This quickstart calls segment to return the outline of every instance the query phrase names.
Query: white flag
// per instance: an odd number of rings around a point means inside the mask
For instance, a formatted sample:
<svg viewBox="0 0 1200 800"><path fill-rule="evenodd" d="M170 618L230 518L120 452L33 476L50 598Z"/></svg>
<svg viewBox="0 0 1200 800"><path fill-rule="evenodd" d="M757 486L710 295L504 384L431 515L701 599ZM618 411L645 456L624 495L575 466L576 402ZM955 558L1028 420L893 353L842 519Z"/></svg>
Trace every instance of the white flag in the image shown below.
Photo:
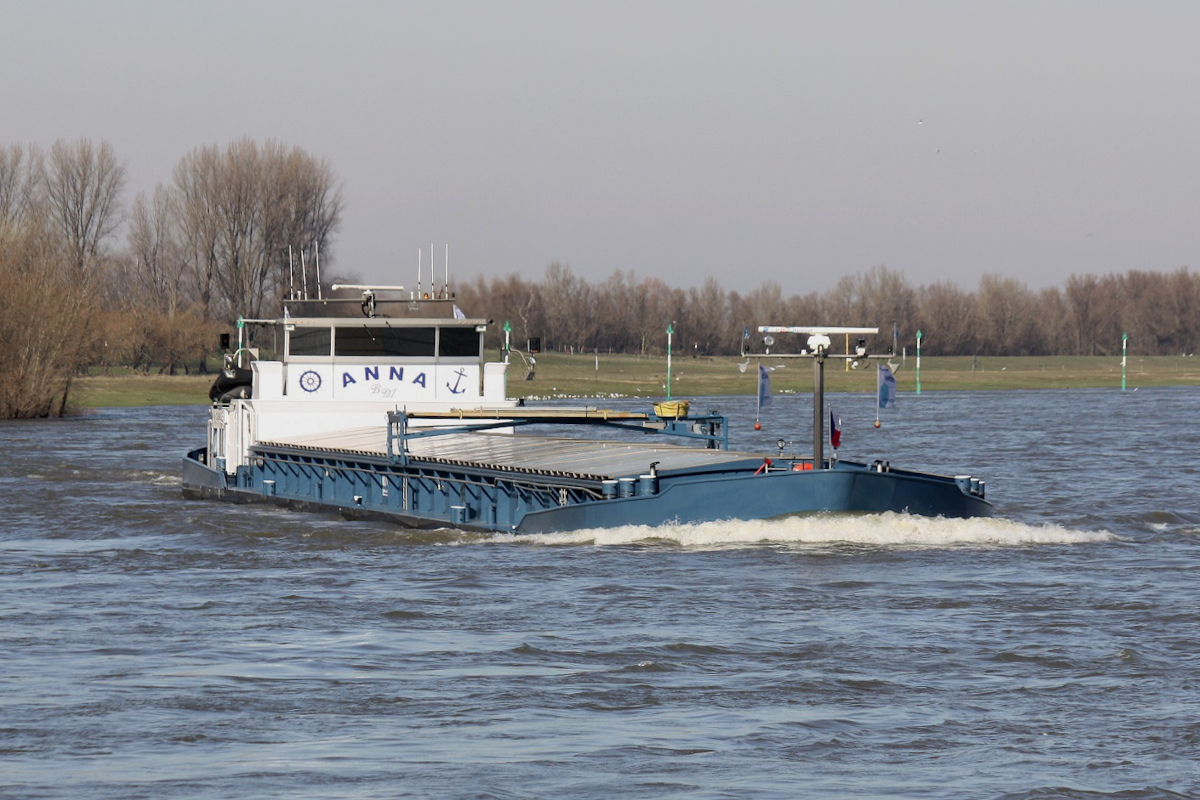
<svg viewBox="0 0 1200 800"><path fill-rule="evenodd" d="M758 408L764 408L770 406L773 401L769 374L770 370L760 364L759 369L758 398Z"/></svg>

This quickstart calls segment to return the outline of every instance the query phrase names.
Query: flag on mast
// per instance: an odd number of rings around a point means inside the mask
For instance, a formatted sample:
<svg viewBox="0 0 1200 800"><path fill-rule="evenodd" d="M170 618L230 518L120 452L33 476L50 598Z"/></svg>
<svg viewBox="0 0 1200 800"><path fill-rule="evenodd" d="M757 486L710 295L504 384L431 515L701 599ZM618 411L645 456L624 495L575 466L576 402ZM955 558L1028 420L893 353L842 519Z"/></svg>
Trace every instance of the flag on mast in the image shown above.
<svg viewBox="0 0 1200 800"><path fill-rule="evenodd" d="M841 424L840 417L835 415L831 407L830 409L830 422L829 429L830 443L833 449L837 449L840 445L841 429Z"/></svg>
<svg viewBox="0 0 1200 800"><path fill-rule="evenodd" d="M771 405L773 401L769 375L770 369L759 364L759 374L757 398L757 407L758 411Z"/></svg>
<svg viewBox="0 0 1200 800"><path fill-rule="evenodd" d="M896 404L897 384L894 376L890 369L886 364L880 363L878 366L878 406L880 409L889 408L894 408Z"/></svg>

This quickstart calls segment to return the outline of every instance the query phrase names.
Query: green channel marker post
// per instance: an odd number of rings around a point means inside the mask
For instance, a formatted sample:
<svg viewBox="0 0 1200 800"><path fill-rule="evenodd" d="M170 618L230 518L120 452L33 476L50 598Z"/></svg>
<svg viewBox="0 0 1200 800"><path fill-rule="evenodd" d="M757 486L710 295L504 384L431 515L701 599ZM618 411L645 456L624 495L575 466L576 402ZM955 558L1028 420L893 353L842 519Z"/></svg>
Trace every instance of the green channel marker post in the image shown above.
<svg viewBox="0 0 1200 800"><path fill-rule="evenodd" d="M238 336L237 367L241 369L242 363L243 337L243 333L245 325L245 319L240 315L237 321Z"/></svg>
<svg viewBox="0 0 1200 800"><path fill-rule="evenodd" d="M921 395L920 368L920 357L921 349L922 331L918 330L916 333L916 394Z"/></svg>
<svg viewBox="0 0 1200 800"><path fill-rule="evenodd" d="M1122 377L1121 386L1122 392L1126 390L1127 351L1128 334L1123 332L1122 339Z"/></svg>

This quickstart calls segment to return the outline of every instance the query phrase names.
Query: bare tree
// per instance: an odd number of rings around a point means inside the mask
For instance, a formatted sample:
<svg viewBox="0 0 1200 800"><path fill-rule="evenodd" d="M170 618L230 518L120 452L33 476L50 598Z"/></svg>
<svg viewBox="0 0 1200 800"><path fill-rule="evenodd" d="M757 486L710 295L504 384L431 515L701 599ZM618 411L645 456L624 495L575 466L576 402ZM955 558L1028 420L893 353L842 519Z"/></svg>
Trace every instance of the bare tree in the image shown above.
<svg viewBox="0 0 1200 800"><path fill-rule="evenodd" d="M699 355L711 355L720 352L729 345L731 331L734 326L730 318L730 308L728 295L713 276L709 276L699 290L691 289L688 296L690 331Z"/></svg>
<svg viewBox="0 0 1200 800"><path fill-rule="evenodd" d="M1097 321L1092 310L1098 283L1096 276L1072 274L1068 279L1065 288L1065 296L1070 316L1073 353L1093 356L1096 337L1096 329Z"/></svg>
<svg viewBox="0 0 1200 800"><path fill-rule="evenodd" d="M88 346L92 332L87 322L95 310L95 294L90 291L91 275L76 275L68 250L63 246L59 233L49 228L44 218L35 215L17 224L0 224L0 339L5 345L0 350L0 418L26 418L65 414L71 380Z"/></svg>
<svg viewBox="0 0 1200 800"><path fill-rule="evenodd" d="M0 147L0 226L13 226L22 222L30 212L34 204L43 156L38 148L13 145L6 147Z"/></svg>
<svg viewBox="0 0 1200 800"><path fill-rule="evenodd" d="M978 322L979 339L982 353L990 355L1032 355L1046 352L1044 345L1037 335L1038 305L1035 297L1025 284L1015 279L988 274L981 279L979 291L975 299L975 316Z"/></svg>
<svg viewBox="0 0 1200 800"><path fill-rule="evenodd" d="M534 283L526 281L516 274L490 280L480 275L471 283L456 285L456 301L468 316L489 316L499 323L489 327L486 336L486 347L500 348L504 342L503 321L508 321L512 327L510 343L515 349L523 349L529 336L544 336L544 326L539 287Z"/></svg>
<svg viewBox="0 0 1200 800"><path fill-rule="evenodd" d="M202 313L207 317L214 316L214 293L218 260L218 241L220 236L219 195L217 187L220 181L220 151L214 146L197 148L182 158L174 168L174 187L178 194L177 214L185 257L193 277Z"/></svg>
<svg viewBox="0 0 1200 800"><path fill-rule="evenodd" d="M947 355L973 353L976 347L975 299L952 283L941 281L922 288L919 292L918 328L922 330L924 351L929 355Z"/></svg>
<svg viewBox="0 0 1200 800"><path fill-rule="evenodd" d="M1200 275L1191 274L1185 266L1172 273L1161 276L1163 285L1158 306L1161 310L1162 324L1158 338L1158 353L1171 355L1194 354L1200 339Z"/></svg>
<svg viewBox="0 0 1200 800"><path fill-rule="evenodd" d="M636 347L633 335L634 327L634 310L636 305L637 285L636 275L631 271L624 271L617 269L606 281L595 289L598 336L593 345L602 350L616 352L626 352Z"/></svg>
<svg viewBox="0 0 1200 800"><path fill-rule="evenodd" d="M823 311L824 305L818 293L811 292L805 295L794 295L788 298L785 304L784 319L788 320L788 324L809 324L816 325L823 324L830 325L834 324Z"/></svg>
<svg viewBox="0 0 1200 800"><path fill-rule="evenodd" d="M303 252L315 261L318 257L327 261L332 258L332 238L340 222L344 205L337 179L329 162L312 156L298 147L288 148L275 141L268 141L262 148L264 191L264 237L273 262L276 292L280 298L291 289L288 246L295 252ZM300 286L298 291L311 290L315 293L316 272L314 268L311 286Z"/></svg>
<svg viewBox="0 0 1200 800"><path fill-rule="evenodd" d="M634 309L635 329L640 355L665 353L667 325L673 320L673 306L671 300L671 289L660 278L647 278L640 281Z"/></svg>
<svg viewBox="0 0 1200 800"><path fill-rule="evenodd" d="M161 364L161 370L173 374L181 365L186 372L188 359L199 360L203 368L205 355L216 339L211 325L202 315L193 290L195 285L182 235L179 194L176 188L159 185L149 201L142 192L135 199L130 215L126 257L123 263L128 279L126 283L135 289L119 304L126 326L120 326L112 319L108 325L127 329L126 336L117 337L132 354L137 366L148 369L151 362Z"/></svg>
<svg viewBox="0 0 1200 800"><path fill-rule="evenodd" d="M842 277L829 295L827 306L837 315L831 324L879 326L880 337L886 340L886 346L891 344L893 328L906 337L916 331L917 293L908 284L902 273L890 270L882 264L864 273Z"/></svg>
<svg viewBox="0 0 1200 800"><path fill-rule="evenodd" d="M180 232L177 193L159 184L148 201L144 193L139 193L135 199L130 214L128 237L129 268L144 297L172 318L186 299L186 285L189 274L184 248L180 240Z"/></svg>
<svg viewBox="0 0 1200 800"><path fill-rule="evenodd" d="M340 224L343 201L329 162L314 158L299 148L288 148L272 140L261 147L251 139L241 139L224 148L202 147L185 156L175 168L175 187L179 194L178 214L190 266L197 279L201 302L207 312L228 318L238 314L254 317L276 312L288 285L288 249L311 259L318 253L327 264L332 259L332 238ZM314 296L317 292L314 269L309 285L300 288Z"/></svg>
<svg viewBox="0 0 1200 800"><path fill-rule="evenodd" d="M49 217L63 239L76 275L96 266L106 239L114 233L122 221L121 193L125 183L125 167L118 160L110 143L104 141L97 148L89 139L80 139L73 142L59 140L51 147L48 159L40 164L40 183Z"/></svg>
<svg viewBox="0 0 1200 800"><path fill-rule="evenodd" d="M755 331L757 326L786 324L784 317L786 308L780 284L775 281L766 281L759 287L751 292L746 298L749 308L749 325L752 335Z"/></svg>
<svg viewBox="0 0 1200 800"><path fill-rule="evenodd" d="M592 289L585 281L575 276L569 265L556 261L547 266L542 291L548 329L547 337L551 346L562 348L581 349L589 344L595 334L595 309L592 300Z"/></svg>
<svg viewBox="0 0 1200 800"><path fill-rule="evenodd" d="M240 302L246 316L257 317L262 315L270 264L269 246L262 235L265 231L265 179L259 159L257 146L252 140L244 139L227 148L218 210L223 213L220 229L223 260L216 274L218 287L230 304L230 313L237 309Z"/></svg>

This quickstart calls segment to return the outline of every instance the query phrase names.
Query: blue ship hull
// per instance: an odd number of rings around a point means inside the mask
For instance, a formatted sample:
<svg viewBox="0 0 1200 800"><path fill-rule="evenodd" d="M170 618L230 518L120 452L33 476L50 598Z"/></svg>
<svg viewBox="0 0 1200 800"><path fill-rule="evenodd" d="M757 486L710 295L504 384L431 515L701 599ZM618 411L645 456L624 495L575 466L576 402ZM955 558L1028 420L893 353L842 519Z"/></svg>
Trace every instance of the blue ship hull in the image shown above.
<svg viewBox="0 0 1200 800"><path fill-rule="evenodd" d="M413 460L401 465L381 459L338 453L302 452L265 448L251 465L239 467L234 476L207 466L204 449L190 451L183 461L183 489L188 497L267 503L305 510L337 511L349 517L382 517L412 527L453 527L471 530L542 533L634 525L692 524L721 520L750 520L819 512L852 513L893 512L952 517L992 516L993 509L976 483L966 479L892 469L882 464L870 465L840 461L825 469L811 469L811 462L783 461L765 470L763 457L748 455L701 468L670 471L616 481L589 480L569 475L507 470L478 465L448 465Z"/></svg>

